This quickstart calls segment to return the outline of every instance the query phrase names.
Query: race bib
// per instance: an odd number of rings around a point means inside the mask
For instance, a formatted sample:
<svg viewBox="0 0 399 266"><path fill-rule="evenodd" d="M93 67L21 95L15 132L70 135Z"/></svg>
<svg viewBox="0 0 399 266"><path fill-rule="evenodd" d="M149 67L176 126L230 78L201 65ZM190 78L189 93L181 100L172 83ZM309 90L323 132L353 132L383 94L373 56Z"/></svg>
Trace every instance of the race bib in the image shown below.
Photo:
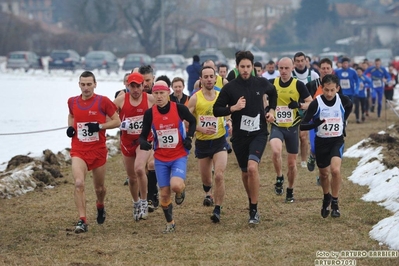
<svg viewBox="0 0 399 266"><path fill-rule="evenodd" d="M340 81L340 85L342 89L350 89L350 80L348 79L341 79Z"/></svg>
<svg viewBox="0 0 399 266"><path fill-rule="evenodd" d="M201 127L205 127L212 126L216 128L216 132L218 132L218 118L213 116L208 116L203 115L199 116L199 124Z"/></svg>
<svg viewBox="0 0 399 266"><path fill-rule="evenodd" d="M77 123L77 138L82 142L92 142L99 141L99 133L97 132L89 133L88 128L85 124L90 122L79 122L81 123Z"/></svg>
<svg viewBox="0 0 399 266"><path fill-rule="evenodd" d="M279 123L292 123L293 121L293 110L291 109L287 106L277 106L276 109L275 113L276 115L276 122Z"/></svg>
<svg viewBox="0 0 399 266"><path fill-rule="evenodd" d="M256 131L260 129L260 115L259 113L256 117L252 117L244 115L241 117L240 128L242 130L248 131L251 132Z"/></svg>
<svg viewBox="0 0 399 266"><path fill-rule="evenodd" d="M324 118L326 122L319 126L318 129L317 135L320 137L337 137L341 135L342 135L343 128L342 127L342 119L339 117L335 117L331 118Z"/></svg>
<svg viewBox="0 0 399 266"><path fill-rule="evenodd" d="M159 148L175 148L177 145L179 141L178 129L174 128L175 129L171 129L157 130L158 142Z"/></svg>
<svg viewBox="0 0 399 266"><path fill-rule="evenodd" d="M375 79L377 80L373 80L372 83L374 88L377 88L382 87L382 81L379 79Z"/></svg>
<svg viewBox="0 0 399 266"><path fill-rule="evenodd" d="M143 115L138 115L140 116L129 117L126 119L130 121L129 125L127 128L127 134L135 135L139 135L141 133L143 124Z"/></svg>

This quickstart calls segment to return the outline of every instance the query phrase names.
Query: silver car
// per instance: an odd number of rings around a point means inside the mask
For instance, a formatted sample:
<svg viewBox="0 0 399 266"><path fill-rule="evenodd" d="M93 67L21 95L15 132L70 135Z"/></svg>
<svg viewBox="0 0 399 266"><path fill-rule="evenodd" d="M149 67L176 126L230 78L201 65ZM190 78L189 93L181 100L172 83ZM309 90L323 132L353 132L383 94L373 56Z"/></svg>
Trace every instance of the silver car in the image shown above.
<svg viewBox="0 0 399 266"><path fill-rule="evenodd" d="M43 69L43 65L41 59L36 53L29 51L15 51L9 53L7 59L6 68L9 69L24 69L26 72L30 69Z"/></svg>

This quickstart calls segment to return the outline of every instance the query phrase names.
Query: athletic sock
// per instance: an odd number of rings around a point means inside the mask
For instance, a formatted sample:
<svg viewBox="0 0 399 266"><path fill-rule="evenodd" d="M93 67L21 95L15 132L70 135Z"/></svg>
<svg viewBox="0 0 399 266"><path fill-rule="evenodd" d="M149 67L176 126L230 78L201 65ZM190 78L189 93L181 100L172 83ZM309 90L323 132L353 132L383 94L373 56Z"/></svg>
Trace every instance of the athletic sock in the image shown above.
<svg viewBox="0 0 399 266"><path fill-rule="evenodd" d="M78 219L82 220L84 223L88 223L86 221L86 217L81 217Z"/></svg>
<svg viewBox="0 0 399 266"><path fill-rule="evenodd" d="M207 193L211 190L211 186L207 186L203 184L203 190Z"/></svg>

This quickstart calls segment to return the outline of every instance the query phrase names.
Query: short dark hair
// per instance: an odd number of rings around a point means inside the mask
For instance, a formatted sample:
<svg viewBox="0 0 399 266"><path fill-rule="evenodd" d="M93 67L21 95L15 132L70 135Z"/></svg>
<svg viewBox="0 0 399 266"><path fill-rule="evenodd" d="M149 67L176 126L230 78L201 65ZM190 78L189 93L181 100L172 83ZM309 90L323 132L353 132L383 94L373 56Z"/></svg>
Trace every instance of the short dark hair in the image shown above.
<svg viewBox="0 0 399 266"><path fill-rule="evenodd" d="M319 62L319 67L321 67L321 64L327 63L328 64L332 67L333 67L333 65L332 61L328 58L322 58Z"/></svg>
<svg viewBox="0 0 399 266"><path fill-rule="evenodd" d="M157 81L161 80L166 82L169 88L171 86L171 82L169 78L165 75L160 75L162 76L158 76L155 81Z"/></svg>
<svg viewBox="0 0 399 266"><path fill-rule="evenodd" d="M152 65L144 65L146 66L141 66L138 71L139 73L143 75L148 74L154 74L154 71L152 67L150 66Z"/></svg>
<svg viewBox="0 0 399 266"><path fill-rule="evenodd" d="M209 66L204 66L203 68L202 66L200 73L200 77L202 77L203 71L203 70L208 69L212 69L214 73L215 74L216 74L215 69Z"/></svg>
<svg viewBox="0 0 399 266"><path fill-rule="evenodd" d="M339 79L336 75L332 74L328 74L326 75L322 78L322 79L321 83L324 88L324 86L325 84L334 83L337 85L341 84L339 83Z"/></svg>
<svg viewBox="0 0 399 266"><path fill-rule="evenodd" d="M306 57L306 55L302 52L297 52L294 56L293 58L294 60L299 57L304 56L302 57Z"/></svg>
<svg viewBox="0 0 399 266"><path fill-rule="evenodd" d="M263 68L262 63L257 61L257 62L254 63L254 67L259 67Z"/></svg>
<svg viewBox="0 0 399 266"><path fill-rule="evenodd" d="M96 79L94 74L90 71L86 71L82 72L79 78L80 79L82 77L86 78L87 77L92 77L94 82L95 83L96 83Z"/></svg>
<svg viewBox="0 0 399 266"><path fill-rule="evenodd" d="M341 63L346 62L350 62L350 59L348 57L344 57L341 59Z"/></svg>
<svg viewBox="0 0 399 266"><path fill-rule="evenodd" d="M254 61L254 57L252 53L249 51L241 51L237 53L236 58L236 65L240 65L239 64L243 59L247 59L251 61L251 62L253 66Z"/></svg>
<svg viewBox="0 0 399 266"><path fill-rule="evenodd" d="M199 62L200 60L199 56L198 55L194 55L193 58L193 62Z"/></svg>
<svg viewBox="0 0 399 266"><path fill-rule="evenodd" d="M184 79L180 77L177 77L173 78L171 85L172 83L172 87L175 82L180 82L178 81L182 82L184 88L184 85L185 87Z"/></svg>
<svg viewBox="0 0 399 266"><path fill-rule="evenodd" d="M229 68L228 67L226 64L221 64L218 66L218 70L222 67L226 67L227 72Z"/></svg>
<svg viewBox="0 0 399 266"><path fill-rule="evenodd" d="M273 65L276 63L272 60L270 60L265 64L268 65Z"/></svg>

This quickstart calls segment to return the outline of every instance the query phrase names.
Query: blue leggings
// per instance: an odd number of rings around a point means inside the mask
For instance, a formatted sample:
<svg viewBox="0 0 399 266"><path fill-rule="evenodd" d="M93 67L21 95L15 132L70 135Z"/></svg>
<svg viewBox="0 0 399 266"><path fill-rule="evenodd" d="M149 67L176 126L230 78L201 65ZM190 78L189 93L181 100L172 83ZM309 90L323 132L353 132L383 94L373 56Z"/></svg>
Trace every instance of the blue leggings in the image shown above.
<svg viewBox="0 0 399 266"><path fill-rule="evenodd" d="M380 117L382 108L382 102L384 89L382 88L374 88L372 91L372 96L371 94L372 101L372 105L375 105L376 99L378 100L377 114L379 118Z"/></svg>
<svg viewBox="0 0 399 266"><path fill-rule="evenodd" d="M311 129L310 131L309 129L309 134L310 150L311 154L315 155L315 135L316 137L315 129Z"/></svg>

